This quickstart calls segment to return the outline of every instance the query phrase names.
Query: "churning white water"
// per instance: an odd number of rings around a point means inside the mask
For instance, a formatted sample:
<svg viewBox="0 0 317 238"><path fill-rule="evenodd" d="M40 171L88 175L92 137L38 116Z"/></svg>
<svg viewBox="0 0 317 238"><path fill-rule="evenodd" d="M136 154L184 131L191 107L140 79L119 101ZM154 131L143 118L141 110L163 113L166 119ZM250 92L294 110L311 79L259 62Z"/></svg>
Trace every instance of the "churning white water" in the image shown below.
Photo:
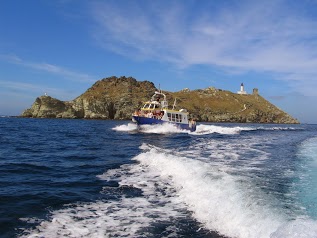
<svg viewBox="0 0 317 238"><path fill-rule="evenodd" d="M274 238L317 237L316 207L311 207L317 204L311 200L316 198L317 166L317 140L313 139L303 142L297 155L298 162L296 166L286 166L277 160L272 161L273 156L270 146L285 136L275 137L273 133L268 136L254 136L249 132L256 131L273 131L296 130L296 128L274 127L251 127L235 126L231 127L210 125L198 125L196 132L188 134L196 139L184 147L176 147L172 149L161 148L150 143L143 143L141 147L141 153L132 158L133 164L123 164L118 168L108 170L97 177L101 180L107 182L118 183L118 186L105 186L100 193L112 193L116 195L115 199L101 200L89 203L81 203L68 205L64 209L53 211L50 220L45 220L34 230L28 231L26 237L146 237L151 236L151 229L157 224L167 224L168 237L178 237L177 227L172 224L175 219L190 216L204 229L215 231L220 235L228 237L249 238ZM158 134L165 133L188 133L177 129L161 126L143 127L141 132ZM127 132L137 130L134 124L116 126L114 130ZM204 137L209 134L230 135L230 137ZM118 189L130 191L130 195L118 193ZM241 132L250 133L241 137ZM308 212L309 208L316 212ZM201 230L197 229L197 236ZM277 186L271 184L276 182ZM285 190L286 185L289 189Z"/></svg>

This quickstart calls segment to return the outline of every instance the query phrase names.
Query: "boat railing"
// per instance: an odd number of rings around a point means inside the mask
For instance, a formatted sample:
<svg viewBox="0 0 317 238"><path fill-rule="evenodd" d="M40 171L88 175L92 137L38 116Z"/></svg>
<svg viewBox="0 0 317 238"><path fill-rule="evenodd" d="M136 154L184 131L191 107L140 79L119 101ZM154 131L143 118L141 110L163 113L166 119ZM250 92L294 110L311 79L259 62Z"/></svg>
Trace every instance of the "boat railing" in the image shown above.
<svg viewBox="0 0 317 238"><path fill-rule="evenodd" d="M164 111L163 111L156 109L142 109L144 108L137 110L133 113L133 116L144 117L150 118L161 119L163 116L164 115Z"/></svg>

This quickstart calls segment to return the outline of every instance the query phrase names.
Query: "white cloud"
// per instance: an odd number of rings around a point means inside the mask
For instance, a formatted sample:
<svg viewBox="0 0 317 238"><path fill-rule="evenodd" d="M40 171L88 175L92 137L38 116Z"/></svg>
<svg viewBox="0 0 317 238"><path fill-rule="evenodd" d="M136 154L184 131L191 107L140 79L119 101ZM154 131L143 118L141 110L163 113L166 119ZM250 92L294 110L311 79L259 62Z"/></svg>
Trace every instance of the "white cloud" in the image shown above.
<svg viewBox="0 0 317 238"><path fill-rule="evenodd" d="M2 89L8 89L12 91L10 92L18 92L20 91L27 92L32 95L35 93L38 94L43 94L43 96L45 92L48 92L56 94L60 94L60 89L49 87L37 84L25 83L24 82L8 81L0 80L0 85Z"/></svg>
<svg viewBox="0 0 317 238"><path fill-rule="evenodd" d="M96 4L92 13L96 21L98 26L96 30L95 36L99 43L104 47L112 50L120 54L136 58L147 58L168 61L179 61L181 57L177 49L182 45L182 40L179 36L183 33L178 32L179 19L180 12L175 8L170 9L166 7L159 6L161 11L159 11L155 5L147 5L146 9L142 6L135 5L131 2L124 8L108 4L109 3ZM164 15L160 12L164 11Z"/></svg>
<svg viewBox="0 0 317 238"><path fill-rule="evenodd" d="M46 92L50 96L57 98L61 100L72 100L78 96L76 92L72 92L71 90L63 88L49 87L46 85L41 85L37 83L28 83L16 81L12 81L0 80L0 94L6 95L6 98L12 98L12 100L19 101L23 103L29 102L30 104L37 96L44 95Z"/></svg>
<svg viewBox="0 0 317 238"><path fill-rule="evenodd" d="M142 6L129 2L129 6L111 4L107 2L94 5L93 10L93 15L98 27L95 36L103 47L132 58L137 58L171 62L179 67L186 67L198 64L217 66L229 73L233 71L245 72L249 71L270 72L279 79L287 81L303 93L317 95L313 90L308 90L312 85L316 86L317 70L317 20L305 15L306 11L304 4L312 4L306 7L317 7L313 2L305 1L292 5L285 1L251 1L223 3L210 4L204 8L191 5L183 1L162 5L145 2Z"/></svg>
<svg viewBox="0 0 317 238"><path fill-rule="evenodd" d="M96 80L91 77L91 76L86 74L80 73L67 69L63 67L51 64L45 63L32 62L23 60L19 57L15 55L0 55L0 59L13 64L19 65L41 71L44 71L53 74L59 75L66 79L73 80L71 81L88 82L93 82Z"/></svg>

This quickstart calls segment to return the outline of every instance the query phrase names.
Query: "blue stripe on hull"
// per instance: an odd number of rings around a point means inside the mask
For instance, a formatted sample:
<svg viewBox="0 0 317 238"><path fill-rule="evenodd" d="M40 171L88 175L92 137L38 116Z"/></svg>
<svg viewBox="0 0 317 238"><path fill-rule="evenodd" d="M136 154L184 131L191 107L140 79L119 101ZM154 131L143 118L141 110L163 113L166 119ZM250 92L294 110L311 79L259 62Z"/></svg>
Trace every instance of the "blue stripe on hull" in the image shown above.
<svg viewBox="0 0 317 238"><path fill-rule="evenodd" d="M143 117L136 116L132 116L132 117L137 124L140 125L145 125L162 124L167 123L175 125L179 128L182 129L186 130L190 130L192 132L196 130L196 125L194 125L191 127L190 128L188 124L175 123L163 121L158 119Z"/></svg>

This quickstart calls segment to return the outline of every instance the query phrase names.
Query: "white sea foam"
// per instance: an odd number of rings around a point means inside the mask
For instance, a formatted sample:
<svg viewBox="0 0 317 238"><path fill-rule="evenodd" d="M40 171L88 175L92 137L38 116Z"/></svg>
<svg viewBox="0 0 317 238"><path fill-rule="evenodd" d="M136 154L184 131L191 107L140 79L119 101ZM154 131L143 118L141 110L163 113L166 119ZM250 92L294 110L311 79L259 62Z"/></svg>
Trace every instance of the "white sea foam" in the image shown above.
<svg viewBox="0 0 317 238"><path fill-rule="evenodd" d="M195 218L202 223L207 229L215 230L224 235L232 237L316 237L317 224L314 220L300 219L293 221L288 221L288 218L283 209L279 207L279 202L268 194L264 193L255 186L249 179L242 176L232 176L227 173L224 164L221 171L218 166L216 168L205 162L172 155L166 151L160 151L159 149L143 145L142 148L146 151L135 158L140 164L143 169L142 172L153 178L159 177L161 181L168 181L176 190L174 195L192 211ZM124 184L132 182L130 177L122 181ZM302 231L305 226L306 230Z"/></svg>
<svg viewBox="0 0 317 238"><path fill-rule="evenodd" d="M265 127L261 126L256 128L258 130L278 131L289 131L300 130L304 130L303 128L299 127L290 127L274 126L269 126Z"/></svg>
<svg viewBox="0 0 317 238"><path fill-rule="evenodd" d="M108 202L104 201L98 201L94 203L76 204L78 205L70 206L64 209L58 210L52 212L52 219L49 221L44 221L34 230L25 231L26 234L21 236L30 238L33 237L89 237L95 238L102 237L137 237L138 232L144 228L149 227L151 223L163 219L168 219L178 214L172 211L174 210L157 204L153 204L148 199L135 197L136 198L122 198L121 200ZM144 238L146 236L146 231L142 233Z"/></svg>
<svg viewBox="0 0 317 238"><path fill-rule="evenodd" d="M145 144L141 145L142 153L132 159L137 163L124 165L117 169L109 170L98 177L102 180L115 181L119 182L119 188L129 188L139 190L142 195L127 197L123 195L114 200L100 201L89 203L75 204L52 212L50 221L44 221L34 230L27 231L25 237L144 237L151 236L147 229L157 223L164 222L170 222L169 230L177 232L171 221L178 217L184 217L187 211L206 229L213 230L228 237L247 238L274 238L317 237L317 222L305 216L299 217L289 217L286 210L272 194L265 192L258 187L253 179L244 175L244 171L258 169L256 165L263 163L268 159L270 155L254 146L264 140L263 138L244 140L238 143L239 138L233 143L229 141L209 139L202 140L186 149L168 150ZM250 156L236 168L231 165L237 160L242 159L250 152L254 157ZM105 187L102 192L106 193L117 188ZM170 237L177 237L177 233L169 233ZM234 169L239 169L239 173L235 173ZM289 174L293 171L285 171Z"/></svg>
<svg viewBox="0 0 317 238"><path fill-rule="evenodd" d="M317 221L311 220L299 219L297 220L288 222L280 226L277 231L273 232L270 237L271 238L316 238L317 236Z"/></svg>
<svg viewBox="0 0 317 238"><path fill-rule="evenodd" d="M214 133L223 134L238 134L242 131L246 131L255 130L257 129L250 127L243 127L237 126L239 127L218 126L214 125L199 124L197 127L196 131L191 134L195 134L199 135L204 134L210 134Z"/></svg>
<svg viewBox="0 0 317 238"><path fill-rule="evenodd" d="M297 130L301 130L301 128L289 127L285 127L267 126L265 127L261 126L257 127L253 126L254 127L248 126L234 126L218 125L203 124L203 123L197 125L197 128L195 132L190 132L186 130L182 130L176 127L175 125L166 123L167 124L144 125L138 127L135 123L128 123L127 125L125 124L114 127L113 130L130 132L131 131L137 131L144 133L164 134L177 133L188 133L192 135L204 135L217 133L218 134L230 135L239 134L243 131L247 131L266 130L270 131Z"/></svg>
<svg viewBox="0 0 317 238"><path fill-rule="evenodd" d="M176 133L188 133L188 131L184 130L183 130L172 124L166 123L164 124L148 125L144 125L140 126L140 131L144 133L165 134Z"/></svg>
<svg viewBox="0 0 317 238"><path fill-rule="evenodd" d="M225 167L221 170L201 161L193 160L164 153L160 153L157 149L152 148L148 151L134 158L143 166L148 169L148 173L157 175L158 173L161 180L169 180L176 190L177 198L187 205L187 209L193 212L193 216L207 228L211 230L215 230L224 235L231 237L268 237L272 232L276 230L285 219L282 215L273 212L271 208L272 204L267 204L258 198L266 196L252 187L244 177L234 177L225 172ZM145 145L142 149L147 149Z"/></svg>
<svg viewBox="0 0 317 238"><path fill-rule="evenodd" d="M142 125L138 126L137 124L133 123L128 123L127 125L125 124L114 127L113 130L118 131L129 132L134 131L138 131L144 133L164 134L177 133L188 133L188 131L182 130L175 126L176 125L165 123L167 124L160 124L146 125Z"/></svg>
<svg viewBox="0 0 317 238"><path fill-rule="evenodd" d="M138 128L136 124L132 123L128 123L127 125L125 124L114 127L113 130L118 131L125 131L127 132L132 131L136 131Z"/></svg>
<svg viewBox="0 0 317 238"><path fill-rule="evenodd" d="M226 124L219 125L219 124L215 125L205 124L198 124L197 127L196 131L191 134L195 134L199 135L204 134L210 134L214 133L223 134L239 134L243 131L255 131L259 130L274 131L285 131L292 130L290 131L297 130L303 130L303 128L297 127L287 127L279 126L281 127L275 126L268 126L270 125L262 126L258 126L252 125L254 126L250 126L247 124L242 124L239 126L226 126Z"/></svg>
<svg viewBox="0 0 317 238"><path fill-rule="evenodd" d="M193 135L200 135L217 133L220 134L238 134L242 131L256 130L255 128L249 127L239 127L241 126L236 127L218 126L201 124L197 125L197 128L195 132L191 132L187 130L183 130L172 124L164 123L166 124L161 124L145 125L137 126L136 124L132 123L127 123L129 124L125 124L114 127L113 130L118 131L125 131L127 132L134 131L138 130L143 133L165 134L176 133L189 133Z"/></svg>

